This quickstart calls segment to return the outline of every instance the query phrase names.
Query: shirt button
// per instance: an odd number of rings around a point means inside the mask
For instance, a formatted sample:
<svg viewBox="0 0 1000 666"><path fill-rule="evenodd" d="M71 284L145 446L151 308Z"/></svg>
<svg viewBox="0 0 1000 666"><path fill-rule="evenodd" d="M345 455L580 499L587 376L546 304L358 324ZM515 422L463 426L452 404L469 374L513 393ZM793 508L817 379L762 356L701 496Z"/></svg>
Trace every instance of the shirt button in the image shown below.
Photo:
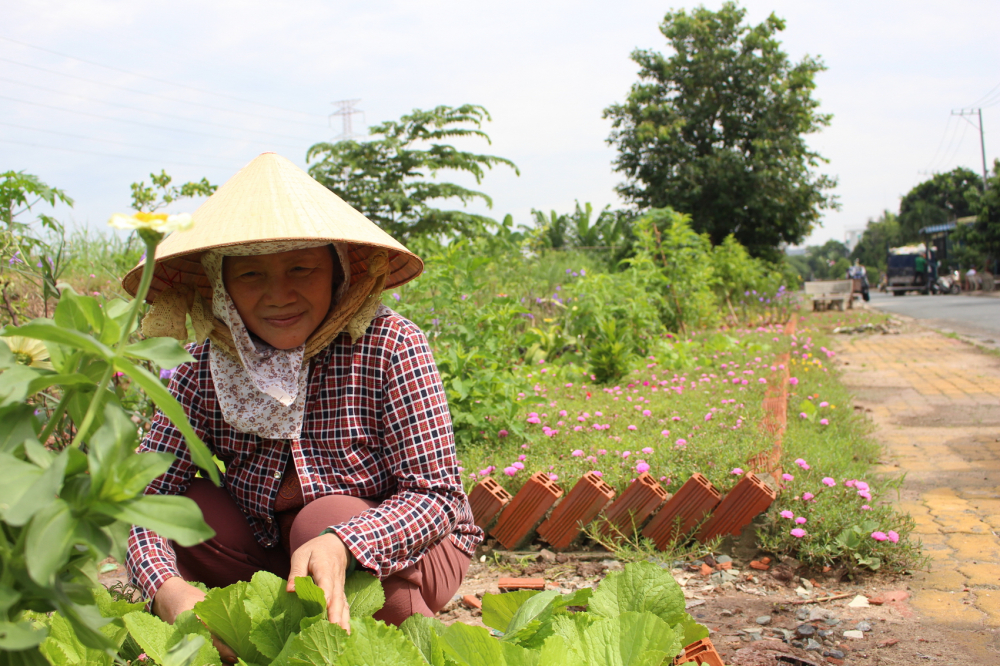
<svg viewBox="0 0 1000 666"><path fill-rule="evenodd" d="M273 477L276 479L280 479L281 477L281 472L276 472L278 471L274 472Z"/></svg>

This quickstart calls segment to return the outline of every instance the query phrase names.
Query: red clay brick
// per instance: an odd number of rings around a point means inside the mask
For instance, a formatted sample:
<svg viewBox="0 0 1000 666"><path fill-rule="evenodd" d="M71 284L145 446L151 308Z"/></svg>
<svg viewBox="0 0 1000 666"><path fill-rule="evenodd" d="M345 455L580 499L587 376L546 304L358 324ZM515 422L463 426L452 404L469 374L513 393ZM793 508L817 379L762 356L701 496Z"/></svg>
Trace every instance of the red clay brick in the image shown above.
<svg viewBox="0 0 1000 666"><path fill-rule="evenodd" d="M737 535L758 515L767 510L776 497L776 493L752 473L747 473L722 500L707 523L701 528L696 538L703 543L717 536L730 534Z"/></svg>
<svg viewBox="0 0 1000 666"><path fill-rule="evenodd" d="M718 505L721 496L718 490L700 473L695 473L661 508L643 530L642 534L653 541L659 549L665 550L674 542L687 534L708 514Z"/></svg>
<svg viewBox="0 0 1000 666"><path fill-rule="evenodd" d="M670 496L649 473L643 473L618 497L604 513L605 522L601 525L599 532L604 535L614 534L615 537L627 537L632 535L637 527L641 527L648 517Z"/></svg>
<svg viewBox="0 0 1000 666"><path fill-rule="evenodd" d="M535 472L501 512L496 524L489 533L506 549L515 549L529 538L533 530L552 506L563 494L563 490L557 485L543 472Z"/></svg>
<svg viewBox="0 0 1000 666"><path fill-rule="evenodd" d="M770 568L768 564L758 561L754 560L749 563L750 568L762 571L766 571Z"/></svg>
<svg viewBox="0 0 1000 666"><path fill-rule="evenodd" d="M545 580L541 578L500 578L498 584L498 588L502 591L527 590L545 590Z"/></svg>
<svg viewBox="0 0 1000 666"><path fill-rule="evenodd" d="M476 525L485 530L504 507L511 501L512 497L498 482L490 477L485 477L473 488L468 497Z"/></svg>
<svg viewBox="0 0 1000 666"><path fill-rule="evenodd" d="M470 609L481 609L482 605L480 599L473 594L463 595L462 599L463 603Z"/></svg>
<svg viewBox="0 0 1000 666"><path fill-rule="evenodd" d="M675 665L688 664L697 664L701 666L725 666L724 662L709 638L704 638L685 647L681 655L678 655L674 662Z"/></svg>
<svg viewBox="0 0 1000 666"><path fill-rule="evenodd" d="M615 491L598 476L592 472L588 472L578 481L568 495L555 507L550 517L539 526L538 531L539 536L546 541L556 550L566 549L581 532L584 527L594 520L603 508L614 499Z"/></svg>

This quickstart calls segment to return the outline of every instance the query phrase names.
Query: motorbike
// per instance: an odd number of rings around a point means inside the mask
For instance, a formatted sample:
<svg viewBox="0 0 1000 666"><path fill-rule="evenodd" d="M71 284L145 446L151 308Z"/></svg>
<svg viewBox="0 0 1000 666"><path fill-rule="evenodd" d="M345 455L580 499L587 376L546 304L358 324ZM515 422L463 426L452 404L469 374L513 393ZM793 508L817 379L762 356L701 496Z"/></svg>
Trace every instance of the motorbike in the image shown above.
<svg viewBox="0 0 1000 666"><path fill-rule="evenodd" d="M957 295L961 293L961 288L957 272L940 275L932 285L931 291L936 294L948 294Z"/></svg>

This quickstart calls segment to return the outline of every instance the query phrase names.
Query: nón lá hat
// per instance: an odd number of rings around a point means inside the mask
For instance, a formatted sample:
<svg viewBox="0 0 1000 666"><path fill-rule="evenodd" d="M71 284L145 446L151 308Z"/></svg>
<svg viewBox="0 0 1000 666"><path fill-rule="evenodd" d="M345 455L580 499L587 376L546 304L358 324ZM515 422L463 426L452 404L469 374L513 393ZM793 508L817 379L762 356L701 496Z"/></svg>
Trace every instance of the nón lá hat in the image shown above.
<svg viewBox="0 0 1000 666"><path fill-rule="evenodd" d="M368 272L368 258L384 249L387 253L389 271L385 278L384 289L393 288L416 278L423 270L423 261L359 212L290 161L274 153L264 153L254 159L223 185L194 212L192 230L172 233L157 247L156 267L152 284L146 300L152 304L161 291L182 284L197 288L204 298L211 299L212 288L200 262L202 252L233 246L280 241L326 241L347 245L352 284ZM144 260L122 278L123 288L134 297L139 284Z"/></svg>

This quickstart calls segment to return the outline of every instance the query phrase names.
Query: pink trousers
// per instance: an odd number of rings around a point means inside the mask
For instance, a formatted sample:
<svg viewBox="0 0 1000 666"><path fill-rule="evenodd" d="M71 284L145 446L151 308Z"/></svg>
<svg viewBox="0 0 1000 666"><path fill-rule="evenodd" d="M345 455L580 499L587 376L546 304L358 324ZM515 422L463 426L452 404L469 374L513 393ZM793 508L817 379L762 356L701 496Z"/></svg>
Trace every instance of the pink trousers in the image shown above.
<svg viewBox="0 0 1000 666"><path fill-rule="evenodd" d="M283 578L289 576L290 560L288 552L292 552L330 526L345 522L354 516L374 506L377 502L346 496L328 496L315 500L301 509L292 524L287 552L283 547L263 548L256 539L244 515L228 492L204 479L195 479L185 495L199 504L207 523L216 531L216 537L188 549L173 543L180 574L185 580L202 582L210 587L222 587L241 581L249 581L255 572L265 570ZM460 550L446 537L428 551L417 564L397 572L382 580L386 603L374 618L397 626L416 612L429 617L442 609L455 594L470 564L470 557Z"/></svg>

